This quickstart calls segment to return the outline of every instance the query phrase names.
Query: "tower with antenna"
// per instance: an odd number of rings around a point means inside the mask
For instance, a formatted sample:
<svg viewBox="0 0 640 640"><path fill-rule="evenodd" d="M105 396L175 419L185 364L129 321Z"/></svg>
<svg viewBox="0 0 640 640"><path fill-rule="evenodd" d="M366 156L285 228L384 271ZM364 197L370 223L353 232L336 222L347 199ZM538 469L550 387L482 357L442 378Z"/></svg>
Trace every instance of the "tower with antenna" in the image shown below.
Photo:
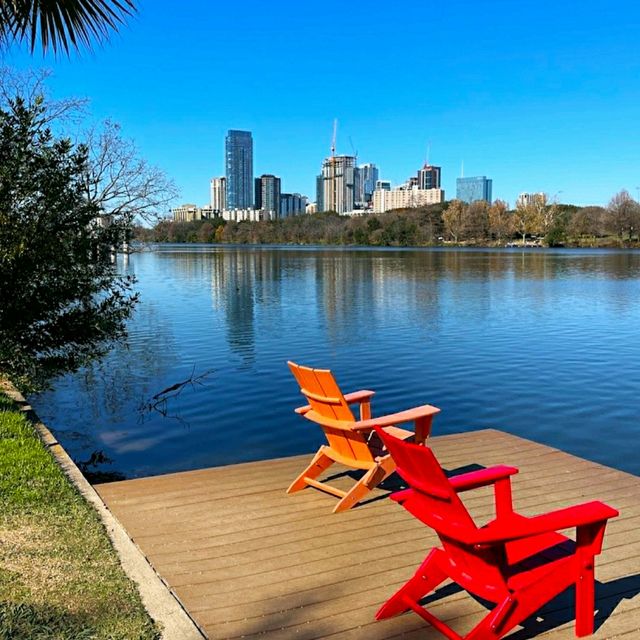
<svg viewBox="0 0 640 640"><path fill-rule="evenodd" d="M423 168L418 171L417 178L417 188L422 190L439 189L441 188L441 166L433 166L429 164L431 148L431 141L428 141L426 158Z"/></svg>

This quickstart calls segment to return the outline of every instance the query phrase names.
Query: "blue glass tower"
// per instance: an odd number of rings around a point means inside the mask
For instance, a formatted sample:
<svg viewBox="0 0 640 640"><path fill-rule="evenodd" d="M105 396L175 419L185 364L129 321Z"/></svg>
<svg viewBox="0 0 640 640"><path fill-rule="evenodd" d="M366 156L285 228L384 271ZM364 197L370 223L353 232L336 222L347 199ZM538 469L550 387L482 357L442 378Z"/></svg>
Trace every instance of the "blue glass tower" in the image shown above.
<svg viewBox="0 0 640 640"><path fill-rule="evenodd" d="M225 140L226 193L226 205L228 209L242 209L253 208L254 202L253 155L253 144L251 131L229 130Z"/></svg>
<svg viewBox="0 0 640 640"><path fill-rule="evenodd" d="M483 176L478 177L456 178L456 199L469 203L476 201L481 200L491 203L492 197L492 180Z"/></svg>

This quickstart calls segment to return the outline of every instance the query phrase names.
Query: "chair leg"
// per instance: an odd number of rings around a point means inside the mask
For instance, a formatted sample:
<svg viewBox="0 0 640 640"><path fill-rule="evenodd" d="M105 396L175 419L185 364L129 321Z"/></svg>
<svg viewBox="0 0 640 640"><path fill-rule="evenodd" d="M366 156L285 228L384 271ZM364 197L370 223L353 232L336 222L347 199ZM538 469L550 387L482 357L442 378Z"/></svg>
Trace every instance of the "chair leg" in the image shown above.
<svg viewBox="0 0 640 640"><path fill-rule="evenodd" d="M386 456L381 460L362 477L347 493L338 503L332 512L337 513L350 509L363 499L363 497L390 475L395 469L395 465L390 456Z"/></svg>
<svg viewBox="0 0 640 640"><path fill-rule="evenodd" d="M510 594L500 602L466 635L464 640L496 640L506 635L517 625L540 609L543 605L551 600L574 583L575 577L571 567L574 558L568 558L565 565L561 568L551 572L542 578Z"/></svg>
<svg viewBox="0 0 640 640"><path fill-rule="evenodd" d="M417 603L420 599L433 590L447 578L447 574L439 566L439 555L443 552L437 548L432 550L411 579L402 587L375 613L378 620L394 616L408 610L411 607L407 604L407 600Z"/></svg>
<svg viewBox="0 0 640 640"><path fill-rule="evenodd" d="M583 637L593 634L594 626L595 592L594 561L592 557L591 559L586 561L580 569L575 589L575 602L576 620L575 633L577 637Z"/></svg>
<svg viewBox="0 0 640 640"><path fill-rule="evenodd" d="M321 447L315 455L308 467L296 478L288 488L286 492L289 494L304 489L307 485L305 478L315 479L334 463L332 459L324 453L324 447Z"/></svg>

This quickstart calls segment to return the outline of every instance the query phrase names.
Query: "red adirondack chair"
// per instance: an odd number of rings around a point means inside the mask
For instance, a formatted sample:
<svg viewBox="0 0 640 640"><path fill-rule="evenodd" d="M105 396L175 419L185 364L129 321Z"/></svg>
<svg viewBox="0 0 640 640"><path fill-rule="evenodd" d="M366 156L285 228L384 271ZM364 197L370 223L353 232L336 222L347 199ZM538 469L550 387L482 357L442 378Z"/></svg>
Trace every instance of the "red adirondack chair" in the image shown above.
<svg viewBox="0 0 640 640"><path fill-rule="evenodd" d="M394 462L373 432L374 423L380 426L387 432L403 438L414 437L417 442L423 442L429 436L433 417L440 410L428 404L371 420L370 402L374 391L363 390L343 395L330 370L314 369L287 362L309 404L294 410L299 414L321 426L327 439L327 445L322 445L308 466L289 486L287 493L292 493L310 486L320 489L341 498L334 509L334 513L350 509L394 471ZM336 462L351 468L366 471L361 479L347 492L316 479ZM358 403L360 408L360 421L356 419L348 405ZM415 433L395 426L409 422L415 423Z"/></svg>
<svg viewBox="0 0 640 640"><path fill-rule="evenodd" d="M607 520L618 515L616 510L601 502L593 501L532 517L525 517L513 512L510 477L519 471L514 467L498 466L447 478L430 448L402 441L376 427L376 431L395 460L398 472L408 485L408 489L395 493L391 497L438 534L442 545L433 549L411 579L386 602L375 615L377 619L387 618L411 609L451 640L497 640L572 584L576 586L576 637L593 634L594 616L594 560L601 550ZM464 638L418 603L448 577L467 591L497 605ZM457 493L494 484L496 518L483 527L476 526ZM557 531L577 528L575 544Z"/></svg>

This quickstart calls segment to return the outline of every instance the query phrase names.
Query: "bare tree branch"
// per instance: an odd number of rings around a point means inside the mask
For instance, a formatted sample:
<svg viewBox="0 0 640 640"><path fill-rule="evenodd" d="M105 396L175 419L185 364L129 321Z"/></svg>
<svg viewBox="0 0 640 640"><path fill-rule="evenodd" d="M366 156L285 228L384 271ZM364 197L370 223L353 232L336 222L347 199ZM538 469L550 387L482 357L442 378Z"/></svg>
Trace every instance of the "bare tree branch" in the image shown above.
<svg viewBox="0 0 640 640"><path fill-rule="evenodd" d="M161 218L178 194L175 184L160 168L150 165L138 155L138 151L133 141L122 137L119 124L106 120L100 128L93 127L84 138L89 149L90 161L90 169L86 176L86 193L89 201L98 204L104 213L123 224L129 225L136 221L155 222Z"/></svg>
<svg viewBox="0 0 640 640"><path fill-rule="evenodd" d="M48 70L37 70L17 71L3 65L0 69L0 108L11 111L15 115L15 96L20 96L28 109L38 104L44 106L44 112L40 121L40 129L55 124L56 128L60 129L67 125L78 125L87 115L88 98L68 98L55 100L48 93L46 82L52 73Z"/></svg>
<svg viewBox="0 0 640 640"><path fill-rule="evenodd" d="M200 386L204 386L203 381L215 371L212 369L207 370L200 374L195 375L195 364L191 374L186 380L172 384L141 403L138 408L140 416L142 420L150 413L155 412L165 417L176 419L183 423L185 421L177 414L170 415L170 411L169 402L179 397L186 387L190 387L195 390L196 385Z"/></svg>

